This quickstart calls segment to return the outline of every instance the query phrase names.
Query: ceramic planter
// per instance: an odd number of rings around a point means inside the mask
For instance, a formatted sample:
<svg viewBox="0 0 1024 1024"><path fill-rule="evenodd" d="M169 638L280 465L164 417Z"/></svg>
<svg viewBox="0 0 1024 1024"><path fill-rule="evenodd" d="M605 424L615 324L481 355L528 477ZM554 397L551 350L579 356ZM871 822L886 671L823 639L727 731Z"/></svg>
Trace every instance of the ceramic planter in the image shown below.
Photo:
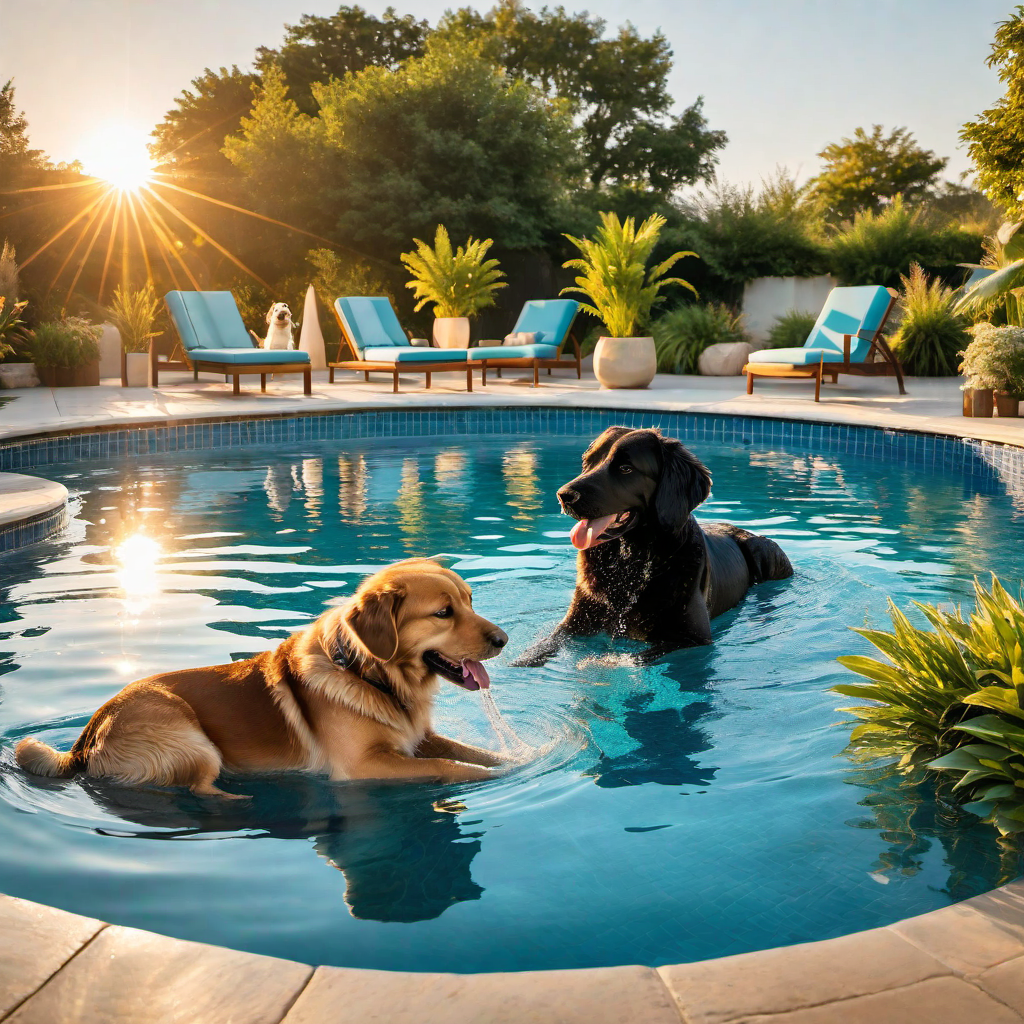
<svg viewBox="0 0 1024 1024"><path fill-rule="evenodd" d="M123 354L121 381L123 387L145 387L149 385L149 354L145 352L128 352Z"/></svg>
<svg viewBox="0 0 1024 1024"><path fill-rule="evenodd" d="M41 381L46 387L68 387L99 386L99 359L75 368L37 366L37 371Z"/></svg>
<svg viewBox="0 0 1024 1024"><path fill-rule="evenodd" d="M657 367L657 357L653 338L613 338L601 337L598 342L594 356L594 372L601 386L611 389L640 389L648 387L655 375Z"/></svg>
<svg viewBox="0 0 1024 1024"><path fill-rule="evenodd" d="M995 401L999 417L1017 417L1019 414L1019 406L1020 400L1016 397L1000 392L995 392Z"/></svg>
<svg viewBox="0 0 1024 1024"><path fill-rule="evenodd" d="M468 349L470 337L470 323L468 318L464 317L456 318L435 318L433 328L433 337L436 347L444 349Z"/></svg>

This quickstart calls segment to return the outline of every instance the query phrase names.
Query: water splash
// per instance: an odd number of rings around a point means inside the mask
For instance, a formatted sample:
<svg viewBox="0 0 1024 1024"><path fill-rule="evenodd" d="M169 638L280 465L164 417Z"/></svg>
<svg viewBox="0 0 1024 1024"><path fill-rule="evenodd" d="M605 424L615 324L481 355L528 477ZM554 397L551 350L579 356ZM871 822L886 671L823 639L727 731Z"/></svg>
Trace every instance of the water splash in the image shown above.
<svg viewBox="0 0 1024 1024"><path fill-rule="evenodd" d="M514 762L522 763L537 755L538 749L521 739L504 718L499 709L489 688L485 688L480 691L483 707L493 731L501 747L500 753Z"/></svg>

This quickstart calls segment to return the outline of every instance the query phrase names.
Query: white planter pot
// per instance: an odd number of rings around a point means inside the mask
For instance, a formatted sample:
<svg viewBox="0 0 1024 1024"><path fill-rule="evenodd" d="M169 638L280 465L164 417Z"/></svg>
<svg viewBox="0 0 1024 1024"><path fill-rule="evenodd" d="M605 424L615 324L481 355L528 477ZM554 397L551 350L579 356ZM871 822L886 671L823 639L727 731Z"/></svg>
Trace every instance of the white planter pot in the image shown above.
<svg viewBox="0 0 1024 1024"><path fill-rule="evenodd" d="M126 381L128 387L147 387L149 383L149 353L130 352L125 354L126 366Z"/></svg>
<svg viewBox="0 0 1024 1024"><path fill-rule="evenodd" d="M463 317L457 318L435 318L433 328L433 338L436 346L445 349L463 349L468 348L470 337L470 323L468 318Z"/></svg>
<svg viewBox="0 0 1024 1024"><path fill-rule="evenodd" d="M657 367L657 357L653 338L611 338L601 337L596 347L594 357L594 372L603 388L647 388L654 378Z"/></svg>

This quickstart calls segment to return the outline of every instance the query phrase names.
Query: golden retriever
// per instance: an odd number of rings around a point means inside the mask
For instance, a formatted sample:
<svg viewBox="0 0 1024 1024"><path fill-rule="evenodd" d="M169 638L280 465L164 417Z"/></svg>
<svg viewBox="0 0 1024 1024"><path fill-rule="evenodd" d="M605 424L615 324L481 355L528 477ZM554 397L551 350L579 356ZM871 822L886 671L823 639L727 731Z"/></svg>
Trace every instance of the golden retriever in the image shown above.
<svg viewBox="0 0 1024 1024"><path fill-rule="evenodd" d="M70 751L64 754L33 738L23 739L16 748L16 760L26 771L43 776L68 777L79 772L127 784L189 787L197 795L229 796L215 784L223 769L238 773L295 770L325 773L333 779L426 779L459 782L488 778L505 761L497 754L438 735L431 727L431 711L440 676L470 691L490 686L482 661L494 657L508 642L505 632L473 611L470 588L458 575L427 559L410 559L368 577L348 602L332 609L270 651L230 664L165 673L131 683L95 712Z"/></svg>

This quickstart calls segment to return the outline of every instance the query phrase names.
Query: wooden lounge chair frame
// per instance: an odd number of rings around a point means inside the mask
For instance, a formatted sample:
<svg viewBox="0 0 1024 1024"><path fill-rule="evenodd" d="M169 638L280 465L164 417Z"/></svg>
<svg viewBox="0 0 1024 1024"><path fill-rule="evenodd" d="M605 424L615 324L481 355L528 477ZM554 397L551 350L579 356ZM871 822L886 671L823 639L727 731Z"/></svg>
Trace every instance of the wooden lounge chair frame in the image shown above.
<svg viewBox="0 0 1024 1024"><path fill-rule="evenodd" d="M399 393L399 378L401 373L425 373L425 387L430 390L433 372L466 371L467 392L473 392L472 366L465 361L426 363L419 364L365 360L358 358L357 348L349 335L344 322L335 305L331 305L341 333L341 339L336 360L328 363L329 383L335 383L335 369L350 370L363 372L365 381L370 381L370 372L386 372L392 375L393 393ZM342 359L346 347L351 355L352 359Z"/></svg>
<svg viewBox="0 0 1024 1024"><path fill-rule="evenodd" d="M899 360L881 333L896 302L897 293L889 288L890 302L875 332L861 331L855 335L847 334L843 336L843 362L824 362L823 357L817 364L799 365L780 363L748 363L742 368L747 378L747 395L753 394L754 377L768 377L792 379L813 379L815 383L815 402L819 402L822 377L829 376L833 384L837 383L839 373L862 376L896 376L900 395L906 395L902 367ZM854 337L870 341L870 348L863 362L850 362L851 343Z"/></svg>
<svg viewBox="0 0 1024 1024"><path fill-rule="evenodd" d="M527 358L500 358L472 361L472 366L481 368L481 385L486 387L488 367L495 369L497 377L501 377L502 368L533 367L533 387L539 386L539 371L543 368L547 368L547 375L551 376L553 368L575 368L578 380L582 378L582 364L581 347L571 325L566 340L572 341L574 356L569 359L562 358L561 354L553 359Z"/></svg>

